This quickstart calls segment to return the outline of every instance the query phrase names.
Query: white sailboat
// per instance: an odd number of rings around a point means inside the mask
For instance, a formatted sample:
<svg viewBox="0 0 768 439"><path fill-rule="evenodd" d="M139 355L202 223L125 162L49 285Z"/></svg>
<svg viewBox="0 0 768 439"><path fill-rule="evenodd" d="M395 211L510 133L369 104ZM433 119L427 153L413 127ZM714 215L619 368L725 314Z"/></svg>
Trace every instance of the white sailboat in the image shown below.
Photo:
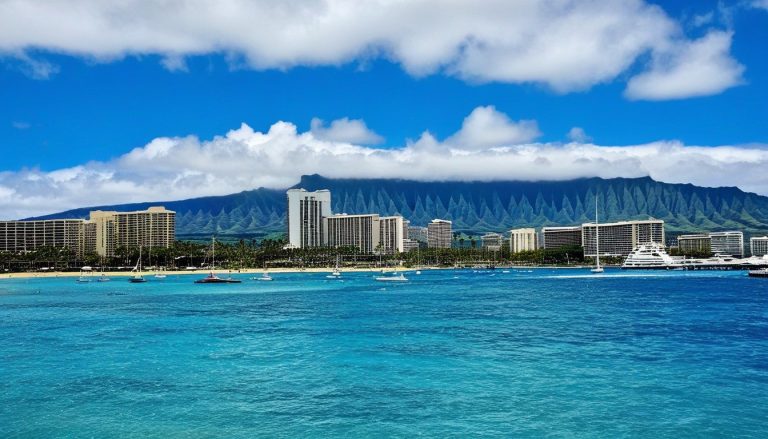
<svg viewBox="0 0 768 439"><path fill-rule="evenodd" d="M340 279L341 277L341 272L339 268L339 256L337 255L335 268L334 269L331 274L326 276L326 278L333 279Z"/></svg>
<svg viewBox="0 0 768 439"><path fill-rule="evenodd" d="M141 264L142 256L142 246L140 246L140 250L136 265L132 271L134 272L134 275L129 278L129 283L143 283L148 281L143 277L142 272Z"/></svg>
<svg viewBox="0 0 768 439"><path fill-rule="evenodd" d="M590 270L593 273L603 273L604 271L600 264L599 236L599 232L598 209L598 202L596 196L595 205L595 226L596 234L595 232L596 248L596 267Z"/></svg>
<svg viewBox="0 0 768 439"><path fill-rule="evenodd" d="M90 276L92 273L92 268L89 266L85 266L80 269L80 274L77 280L78 283L89 283L91 280ZM88 275L85 274L87 273Z"/></svg>
<svg viewBox="0 0 768 439"><path fill-rule="evenodd" d="M199 284L222 284L241 283L241 281L230 276L226 278L222 278L214 274L215 266L215 237L212 237L212 261L210 274L204 278L194 281L194 283Z"/></svg>

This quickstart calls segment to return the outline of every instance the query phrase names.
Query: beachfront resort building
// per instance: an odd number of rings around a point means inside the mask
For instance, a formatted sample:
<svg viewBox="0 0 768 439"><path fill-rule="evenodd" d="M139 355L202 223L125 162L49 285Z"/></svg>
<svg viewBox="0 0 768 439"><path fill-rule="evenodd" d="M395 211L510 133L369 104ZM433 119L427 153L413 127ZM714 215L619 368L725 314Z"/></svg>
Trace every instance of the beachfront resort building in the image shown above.
<svg viewBox="0 0 768 439"><path fill-rule="evenodd" d="M542 241L541 246L545 249L555 249L565 247L578 246L582 246L582 230L581 226L568 226L566 227L543 227L541 235L542 237Z"/></svg>
<svg viewBox="0 0 768 439"><path fill-rule="evenodd" d="M537 249L538 245L538 240L536 231L532 228L520 228L518 229L514 229L510 231L510 249L511 253L519 253L525 251L533 251Z"/></svg>
<svg viewBox="0 0 768 439"><path fill-rule="evenodd" d="M144 248L151 252L151 248L168 248L175 242L175 212L168 210L161 206L154 206L145 210L128 212L108 211L91 211L86 226L85 241L88 245L87 251L96 253L101 256L112 257L117 249L121 247L132 249Z"/></svg>
<svg viewBox="0 0 768 439"><path fill-rule="evenodd" d="M325 231L326 240L324 244L329 247L337 248L340 247L353 247L357 248L364 253L372 253L379 248L380 240L380 217L376 214L350 215L345 214L338 214L323 218L323 227Z"/></svg>
<svg viewBox="0 0 768 439"><path fill-rule="evenodd" d="M428 231L427 227L415 226L408 226L408 238L423 244L426 245L428 241Z"/></svg>
<svg viewBox="0 0 768 439"><path fill-rule="evenodd" d="M434 219L427 225L427 240L429 248L451 248L452 244L452 222L448 220Z"/></svg>
<svg viewBox="0 0 768 439"><path fill-rule="evenodd" d="M404 252L408 252L416 250L420 248L420 243L417 241L410 239L404 239L403 242L403 250Z"/></svg>
<svg viewBox="0 0 768 439"><path fill-rule="evenodd" d="M84 248L84 227L85 221L81 219L56 219L54 220L10 221L0 221L0 252L19 253L34 251L42 247L68 248L82 255Z"/></svg>
<svg viewBox="0 0 768 439"><path fill-rule="evenodd" d="M307 191L303 189L289 189L287 193L287 229L289 246L296 248L321 247L327 242L323 226L323 218L331 216L331 194L329 190Z"/></svg>
<svg viewBox="0 0 768 439"><path fill-rule="evenodd" d="M404 246L404 218L401 216L389 216L380 218L380 239L379 239L382 251L388 254L393 254L405 251Z"/></svg>
<svg viewBox="0 0 768 439"><path fill-rule="evenodd" d="M750 240L750 248L752 256L763 256L768 254L768 236L761 237L752 237Z"/></svg>
<svg viewBox="0 0 768 439"><path fill-rule="evenodd" d="M722 232L714 232L709 234L711 241L711 250L713 254L728 255L740 258L744 257L744 244L743 233L740 231L726 231Z"/></svg>
<svg viewBox="0 0 768 439"><path fill-rule="evenodd" d="M481 237L482 248L492 251L500 251L504 240L502 235L497 233L489 232L491 233L487 233Z"/></svg>
<svg viewBox="0 0 768 439"><path fill-rule="evenodd" d="M0 251L16 253L32 251L44 246L65 247L75 251L79 255L94 252L101 256L115 256L115 250L120 247L135 248L169 247L175 240L175 213L162 207L151 207L147 210L130 212L104 211L91 211L88 220L78 219L67 219L20 221L0 221Z"/></svg>
<svg viewBox="0 0 768 439"><path fill-rule="evenodd" d="M599 235L599 248L601 256L627 256L636 247L641 244L654 243L665 245L664 220L650 219L648 220L625 221L610 223L601 223L597 226L593 223L582 224L582 240L585 256L594 257L597 253L597 245L596 236Z"/></svg>
<svg viewBox="0 0 768 439"><path fill-rule="evenodd" d="M711 253L711 239L709 235L705 234L689 234L685 235L679 235L677 238L678 249L683 254L707 254Z"/></svg>

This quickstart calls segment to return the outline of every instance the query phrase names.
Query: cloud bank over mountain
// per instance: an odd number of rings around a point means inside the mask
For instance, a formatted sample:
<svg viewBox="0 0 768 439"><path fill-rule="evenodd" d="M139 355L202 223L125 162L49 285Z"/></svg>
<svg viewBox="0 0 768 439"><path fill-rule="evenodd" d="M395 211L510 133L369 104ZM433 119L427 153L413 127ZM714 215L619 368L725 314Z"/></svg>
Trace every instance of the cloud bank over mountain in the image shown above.
<svg viewBox="0 0 768 439"><path fill-rule="evenodd" d="M76 56L103 63L130 56L159 55L168 71L186 71L185 58L213 53L225 55L233 66L260 69L283 69L299 66L336 65L380 59L392 61L414 76L441 73L472 82L535 83L560 93L583 90L602 83L629 78L626 94L631 99L674 99L715 94L741 83L743 68L731 55L732 34L702 21L704 36L689 37L683 24L669 16L661 7L641 0L493 0L480 2L424 0L363 1L355 0L314 0L268 1L228 0L209 2L194 0L127 0L116 2L97 0L73 0L65 2L26 0L0 1L0 55L20 60L31 77L45 78L56 73L59 68L44 58L46 52Z"/></svg>
<svg viewBox="0 0 768 439"><path fill-rule="evenodd" d="M691 146L675 141L659 141L641 145L603 146L588 142L586 135L573 135L567 143L535 143L539 131L535 121L515 121L491 106L475 108L456 133L442 140L428 132L400 147L392 148L368 146L320 137L311 131L299 132L293 123L279 121L262 133L245 124L211 140L202 140L194 136L156 138L145 145L107 162L91 162L70 168L47 171L32 169L0 172L0 211L4 218L26 217L90 205L169 200L232 193L259 187L284 188L295 184L302 175L318 173L333 178L404 178L425 181L564 180L583 177L651 177L662 182L689 183L704 186L735 186L768 196L768 145ZM379 138L361 122L343 119L326 125L316 123L314 128L328 130L341 126L340 132L371 140Z"/></svg>

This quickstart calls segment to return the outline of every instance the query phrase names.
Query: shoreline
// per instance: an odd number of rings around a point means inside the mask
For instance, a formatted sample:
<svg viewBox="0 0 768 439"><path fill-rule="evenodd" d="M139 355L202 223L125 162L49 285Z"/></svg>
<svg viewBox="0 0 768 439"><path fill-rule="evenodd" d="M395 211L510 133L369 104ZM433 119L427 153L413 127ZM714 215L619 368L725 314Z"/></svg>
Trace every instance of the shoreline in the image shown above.
<svg viewBox="0 0 768 439"><path fill-rule="evenodd" d="M102 272L93 271L88 273L74 272L46 271L48 272L17 272L0 274L0 280L5 279L65 278L76 278L81 276L96 279L101 276ZM321 267L319 268L274 268L265 270L252 268L236 270L212 270L216 274L220 275L255 274L261 274L265 272L274 273L331 273L335 267ZM433 270L480 270L472 267L441 267L424 266L420 267L407 267L363 268L351 267L341 268L341 272L360 273L372 273L384 271L391 272L396 270L400 271ZM153 276L157 274L163 274L169 276L194 275L206 275L212 271L199 269L197 270L175 270L171 271L149 270L143 272L144 276ZM510 266L496 267L496 270L517 269L584 269L590 266L521 266ZM107 277L122 277L126 278L135 274L130 271L109 271L102 273Z"/></svg>

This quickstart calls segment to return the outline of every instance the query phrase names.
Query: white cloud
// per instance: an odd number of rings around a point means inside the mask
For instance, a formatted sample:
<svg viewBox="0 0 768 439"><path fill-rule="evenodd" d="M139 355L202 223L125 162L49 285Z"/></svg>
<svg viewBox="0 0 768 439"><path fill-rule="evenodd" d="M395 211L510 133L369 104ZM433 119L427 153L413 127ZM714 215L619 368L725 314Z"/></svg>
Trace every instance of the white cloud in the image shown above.
<svg viewBox="0 0 768 439"><path fill-rule="evenodd" d="M691 20L691 24L695 27L701 27L709 24L713 22L714 18L714 13L715 12L711 11L707 13L694 15Z"/></svg>
<svg viewBox="0 0 768 439"><path fill-rule="evenodd" d="M476 107L464 120L461 130L447 139L445 143L457 149L472 150L480 150L489 148L530 142L541 136L536 121L528 120L517 122L512 121L506 114L497 111L494 106Z"/></svg>
<svg viewBox="0 0 768 439"><path fill-rule="evenodd" d="M569 130L567 137L571 142L582 143L587 143L592 142L593 139L587 135L583 128L579 127L574 127Z"/></svg>
<svg viewBox="0 0 768 439"><path fill-rule="evenodd" d="M641 0L497 0L479 1L399 0L377 1L347 0L263 0L224 0L213 2L194 0L125 0L120 2L97 0L72 0L65 2L34 0L7 0L0 2L0 54L17 55L29 50L42 50L107 61L133 55L153 54L161 56L163 65L173 71L185 68L184 57L220 53L256 69L285 68L296 66L336 65L382 58L398 63L414 76L442 73L477 82L531 83L544 85L558 92L581 90L625 76L637 60L648 54L657 55L671 45L690 46L679 22L671 18L660 7ZM684 72L685 58L668 61ZM725 64L726 72L709 72L720 78L731 71ZM707 87L709 94L723 90ZM721 88L733 83L719 81ZM721 56L731 59L726 49ZM711 71L724 65L717 62Z"/></svg>
<svg viewBox="0 0 768 439"><path fill-rule="evenodd" d="M672 141L660 141L642 145L622 146L601 146L576 142L566 143L510 143L509 127L519 125L491 107L479 107L468 117L460 131L441 141L428 133L400 148L380 148L318 139L311 131L301 133L292 123L276 122L265 132L256 131L246 124L221 136L203 141L193 136L156 139L109 162L91 162L74 167L47 172L35 169L0 172L0 215L6 218L16 218L93 205L146 201L161 201L232 193L259 187L285 188L296 183L301 175L317 173L330 177L345 178L402 178L422 180L560 180L595 176L604 178L649 176L660 181L708 186L735 186L768 196L768 145L746 146L688 146ZM477 129L475 124L502 131L499 135ZM478 139L482 141L463 143L456 139Z"/></svg>
<svg viewBox="0 0 768 439"><path fill-rule="evenodd" d="M742 83L743 66L730 57L729 52L733 33L713 31L700 39L675 45L665 52L655 54L650 70L630 79L626 91L626 96L632 99L659 100L676 99L713 94Z"/></svg>
<svg viewBox="0 0 768 439"><path fill-rule="evenodd" d="M318 118L313 118L311 122L311 132L316 139L338 142L355 143L365 145L381 144L385 139L368 128L363 120L343 118L332 121L330 125L326 127L324 121Z"/></svg>
<svg viewBox="0 0 768 439"><path fill-rule="evenodd" d="M751 5L755 8L765 9L768 10L768 0L754 0Z"/></svg>

